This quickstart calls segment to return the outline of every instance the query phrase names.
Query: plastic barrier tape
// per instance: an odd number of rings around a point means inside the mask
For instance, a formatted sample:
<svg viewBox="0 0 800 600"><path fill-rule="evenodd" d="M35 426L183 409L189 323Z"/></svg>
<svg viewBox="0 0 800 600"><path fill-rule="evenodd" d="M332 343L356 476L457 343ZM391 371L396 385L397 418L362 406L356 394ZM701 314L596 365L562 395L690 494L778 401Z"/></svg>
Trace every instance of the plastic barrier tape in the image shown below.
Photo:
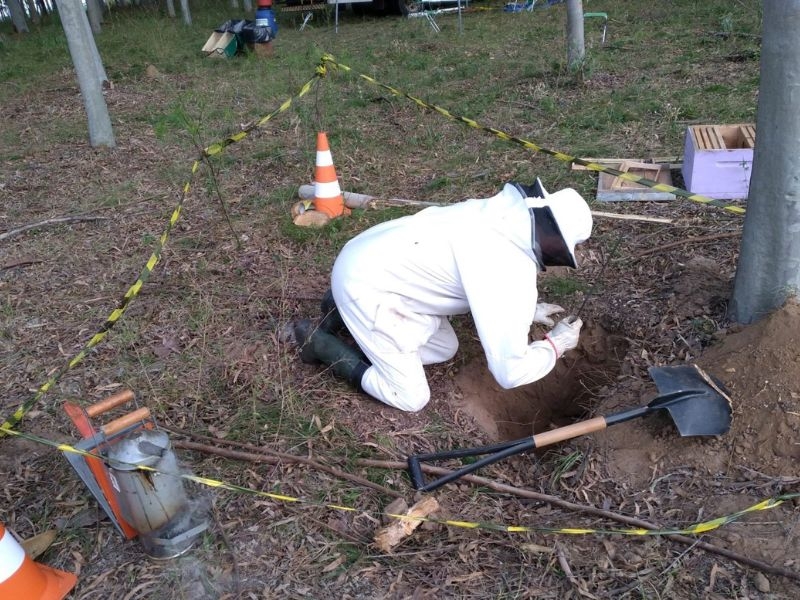
<svg viewBox="0 0 800 600"><path fill-rule="evenodd" d="M675 535L699 535L731 523L750 513L767 510L777 507L789 500L800 498L800 493L790 493L769 498L734 513L681 528L656 529L634 528L626 529L608 528L553 528L441 519L394 514L386 514L392 518L435 523L451 527L488 530L509 533L521 533L532 532L571 535L590 535L656 536ZM138 470L177 477L211 488L253 495L287 503L295 503L347 512L366 512L361 509L338 504L320 503L282 494L257 490L215 479L187 474L164 473L147 466L130 464ZM1 432L55 448L59 451L73 453L98 459L105 462L106 459L102 456L31 434L23 433L0 425Z"/></svg>
<svg viewBox="0 0 800 600"><path fill-rule="evenodd" d="M464 123L470 127L490 133L503 140L517 144L527 149L552 156L562 161L581 165L592 171L604 172L624 180L634 182L659 191L671 193L698 203L717 207L737 215L744 215L746 211L742 207L693 193L668 185L654 181L629 173L620 171L609 167L537 145L533 142L511 135L497 129L482 125L473 120L466 117L453 114L446 109L426 102L401 90L380 82L368 75L358 72L343 64L337 63L331 55L325 54L322 60L331 66L353 74L371 83L388 91L393 95L405 97L420 106L438 113L453 121Z"/></svg>
<svg viewBox="0 0 800 600"><path fill-rule="evenodd" d="M278 108L247 127L221 141L211 144L202 151L201 156L194 161L189 179L183 186L181 197L170 218L151 255L134 284L129 288L116 308L107 318L100 330L93 336L77 354L58 370L42 385L38 389L34 396L18 407L16 411L0 425L0 438L6 435L9 429L14 428L63 375L83 361L90 351L104 340L108 333L124 314L132 300L136 297L158 263L171 231L180 217L181 211L190 190L192 182L203 160L220 153L228 146L241 141L254 129L263 127L269 120L290 108L294 100L306 95L312 87L325 73L325 66L321 63L317 68L313 77L304 84L296 95L283 102Z"/></svg>

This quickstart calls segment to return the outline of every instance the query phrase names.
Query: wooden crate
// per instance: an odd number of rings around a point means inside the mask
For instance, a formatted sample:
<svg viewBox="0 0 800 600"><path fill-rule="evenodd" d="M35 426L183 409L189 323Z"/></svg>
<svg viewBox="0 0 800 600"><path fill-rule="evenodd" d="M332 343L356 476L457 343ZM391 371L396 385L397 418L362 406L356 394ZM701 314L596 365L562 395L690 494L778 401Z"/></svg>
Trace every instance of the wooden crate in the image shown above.
<svg viewBox="0 0 800 600"><path fill-rule="evenodd" d="M738 124L736 125L697 125L688 127L686 131L682 172L687 191L717 199L746 199L748 194L755 142L755 126L751 124Z"/></svg>

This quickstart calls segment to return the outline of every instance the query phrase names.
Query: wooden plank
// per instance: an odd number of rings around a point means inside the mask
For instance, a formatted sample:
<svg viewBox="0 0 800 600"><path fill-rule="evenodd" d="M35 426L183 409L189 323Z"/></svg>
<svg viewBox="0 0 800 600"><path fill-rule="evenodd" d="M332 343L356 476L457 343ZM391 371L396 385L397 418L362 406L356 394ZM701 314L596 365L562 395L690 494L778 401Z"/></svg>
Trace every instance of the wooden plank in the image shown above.
<svg viewBox="0 0 800 600"><path fill-rule="evenodd" d="M676 199L674 194L664 192L602 172L598 176L597 200L605 202L620 201L664 201ZM669 165L665 164L658 165L646 163L640 161L622 160L621 162L607 165L617 170L672 186L672 180Z"/></svg>
<svg viewBox="0 0 800 600"><path fill-rule="evenodd" d="M628 160L632 160L644 164L656 164L661 165L665 168L674 169L681 169L682 162L672 162L671 157L665 157L642 159L604 158L581 157L582 161L592 162L615 169L614 165L618 165ZM571 163L571 170L579 171L588 170L586 166L574 163Z"/></svg>

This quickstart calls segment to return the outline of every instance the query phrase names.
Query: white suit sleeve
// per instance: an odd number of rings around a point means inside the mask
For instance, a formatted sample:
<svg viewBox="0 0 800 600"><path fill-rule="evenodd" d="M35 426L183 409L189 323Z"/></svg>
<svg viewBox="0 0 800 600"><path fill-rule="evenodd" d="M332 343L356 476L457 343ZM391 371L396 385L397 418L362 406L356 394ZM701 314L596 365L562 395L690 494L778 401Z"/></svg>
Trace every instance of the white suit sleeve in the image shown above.
<svg viewBox="0 0 800 600"><path fill-rule="evenodd" d="M489 369L502 388L508 389L533 382L543 377L553 369L557 359L554 348L546 340L529 343L528 336L535 312L538 294L536 285L537 267L532 258L499 236L461 244L455 249L460 279L469 303L471 313L487 359Z"/></svg>

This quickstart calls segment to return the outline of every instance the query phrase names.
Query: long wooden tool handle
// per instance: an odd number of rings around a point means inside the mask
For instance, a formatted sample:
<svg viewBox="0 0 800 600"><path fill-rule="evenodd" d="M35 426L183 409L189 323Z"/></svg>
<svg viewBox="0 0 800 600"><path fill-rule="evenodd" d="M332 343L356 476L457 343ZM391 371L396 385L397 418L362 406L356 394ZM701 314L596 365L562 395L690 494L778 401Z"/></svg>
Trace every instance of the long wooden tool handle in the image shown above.
<svg viewBox="0 0 800 600"><path fill-rule="evenodd" d="M342 193L345 205L349 208L356 209L367 208L370 203L375 202L379 202L385 205L402 206L419 206L423 207L434 206L442 206L442 203L399 198L382 198L365 194L343 191ZM300 186L298 190L298 195L301 200L313 200L315 196L314 186L306 184Z"/></svg>
<svg viewBox="0 0 800 600"><path fill-rule="evenodd" d="M100 427L103 434L108 437L113 435L139 422L142 422L150 419L150 411L148 407L141 407L141 408L120 417Z"/></svg>
<svg viewBox="0 0 800 600"><path fill-rule="evenodd" d="M132 401L134 397L134 392L131 390L123 390L91 405L86 408L86 414L91 418L92 418L104 413L113 408L126 403Z"/></svg>
<svg viewBox="0 0 800 600"><path fill-rule="evenodd" d="M369 195L343 191L343 198L348 208L364 208L372 201L376 200L377 198ZM313 200L315 196L314 186L306 184L299 187L298 194L302 200Z"/></svg>
<svg viewBox="0 0 800 600"><path fill-rule="evenodd" d="M539 448L594 432L601 431L607 428L607 423L604 417L600 416L553 430L541 433L533 436L533 440L536 448Z"/></svg>

